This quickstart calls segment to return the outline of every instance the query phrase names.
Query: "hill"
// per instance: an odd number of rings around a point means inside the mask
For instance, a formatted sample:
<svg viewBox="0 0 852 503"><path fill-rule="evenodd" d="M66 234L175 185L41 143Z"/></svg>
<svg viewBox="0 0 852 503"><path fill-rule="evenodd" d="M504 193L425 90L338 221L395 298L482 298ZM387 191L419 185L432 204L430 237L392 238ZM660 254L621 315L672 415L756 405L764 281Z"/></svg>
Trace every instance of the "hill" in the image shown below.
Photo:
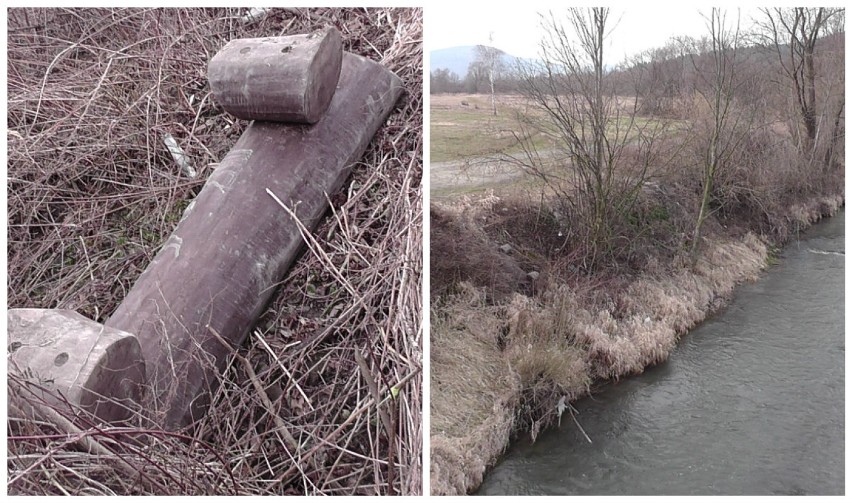
<svg viewBox="0 0 852 503"><path fill-rule="evenodd" d="M463 78L467 73L470 63L476 59L476 46L473 45L469 46L460 46L435 50L430 52L430 73L438 69L445 68ZM502 56L503 64L508 68L514 67L518 58L502 51Z"/></svg>

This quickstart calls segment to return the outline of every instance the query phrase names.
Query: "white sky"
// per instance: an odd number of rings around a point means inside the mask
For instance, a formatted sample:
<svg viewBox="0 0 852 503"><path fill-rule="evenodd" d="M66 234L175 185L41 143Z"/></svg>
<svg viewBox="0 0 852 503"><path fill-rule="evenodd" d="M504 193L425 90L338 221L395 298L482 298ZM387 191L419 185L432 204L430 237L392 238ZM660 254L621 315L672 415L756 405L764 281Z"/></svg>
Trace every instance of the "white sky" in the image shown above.
<svg viewBox="0 0 852 503"><path fill-rule="evenodd" d="M427 6L425 13L425 38L428 51L456 46L488 44L489 34L493 32L494 41L492 45L514 56L534 58L538 56L541 30L538 13L552 10L558 15L563 13L572 2L521 1L519 2L493 2L490 7L482 8L479 3L445 2ZM668 2L666 6L658 2L647 2L640 7L627 4L611 7L608 25L611 29L615 26L608 40L609 45L605 49L605 58L609 64L619 63L626 56L651 48L663 46L670 37L678 35L702 36L707 32L706 21L699 11L709 15L710 6L704 7ZM758 14L755 7L746 7L740 10L742 28L750 26L752 17ZM728 7L728 19L736 19L736 6L742 6L744 2Z"/></svg>

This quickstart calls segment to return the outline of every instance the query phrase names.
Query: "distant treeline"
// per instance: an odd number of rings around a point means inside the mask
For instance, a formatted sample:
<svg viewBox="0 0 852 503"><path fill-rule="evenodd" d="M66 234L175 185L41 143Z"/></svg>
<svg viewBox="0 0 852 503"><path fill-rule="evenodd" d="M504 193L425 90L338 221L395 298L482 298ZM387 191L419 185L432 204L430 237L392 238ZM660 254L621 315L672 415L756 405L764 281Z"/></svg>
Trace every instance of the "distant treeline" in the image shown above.
<svg viewBox="0 0 852 503"><path fill-rule="evenodd" d="M634 96L646 99L646 113L665 113L671 102L681 95L694 88L697 80L703 78L697 68L713 66L712 56L707 49L705 40L688 37L675 37L662 47L644 51L610 69L606 79L618 94ZM478 57L469 64L466 75L462 76L446 68L438 68L430 73L430 94L467 94L490 93L489 64ZM543 64L529 60L516 60L511 64L512 58L503 57L494 68L494 92L501 94L522 93L523 75L538 65L544 70ZM757 82L779 72L781 63L774 47L756 42L748 48L740 48L740 55L750 62L750 72ZM817 52L844 54L844 31L838 31L822 38L817 42ZM754 85L747 89L739 89L743 93L757 91L759 86Z"/></svg>

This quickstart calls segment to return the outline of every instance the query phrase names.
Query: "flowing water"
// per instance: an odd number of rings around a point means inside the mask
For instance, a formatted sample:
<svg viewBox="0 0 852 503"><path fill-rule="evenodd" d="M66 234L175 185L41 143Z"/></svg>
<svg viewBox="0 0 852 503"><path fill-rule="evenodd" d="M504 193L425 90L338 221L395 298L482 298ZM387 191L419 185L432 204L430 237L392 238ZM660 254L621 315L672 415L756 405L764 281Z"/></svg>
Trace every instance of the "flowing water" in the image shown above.
<svg viewBox="0 0 852 503"><path fill-rule="evenodd" d="M479 494L844 494L844 213L838 215L819 223L783 250L779 262L757 282L740 286L730 306L682 338L669 360L636 377L626 379L574 404L578 412L575 417L593 442L589 443L565 411L559 428L542 433L533 445L526 436L514 444L481 485Z"/></svg>

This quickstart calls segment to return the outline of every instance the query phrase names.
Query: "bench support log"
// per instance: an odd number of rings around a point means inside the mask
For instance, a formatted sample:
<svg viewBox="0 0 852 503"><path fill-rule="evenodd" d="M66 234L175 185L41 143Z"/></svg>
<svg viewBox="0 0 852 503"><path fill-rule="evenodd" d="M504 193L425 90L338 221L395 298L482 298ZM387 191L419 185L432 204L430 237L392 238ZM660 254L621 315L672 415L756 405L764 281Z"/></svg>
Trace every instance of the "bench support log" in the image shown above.
<svg viewBox="0 0 852 503"><path fill-rule="evenodd" d="M328 207L327 197L339 189L400 96L403 87L399 78L377 63L352 54L344 54L338 88L324 116L312 127L257 121L250 125L187 209L179 225L106 324L137 335L147 366L148 379L166 414L165 425L176 429L200 418L206 410L229 352L210 330L222 335L232 347L240 346L264 310L275 289L304 244L297 225L266 191L270 190L293 211L307 228L313 229Z"/></svg>

